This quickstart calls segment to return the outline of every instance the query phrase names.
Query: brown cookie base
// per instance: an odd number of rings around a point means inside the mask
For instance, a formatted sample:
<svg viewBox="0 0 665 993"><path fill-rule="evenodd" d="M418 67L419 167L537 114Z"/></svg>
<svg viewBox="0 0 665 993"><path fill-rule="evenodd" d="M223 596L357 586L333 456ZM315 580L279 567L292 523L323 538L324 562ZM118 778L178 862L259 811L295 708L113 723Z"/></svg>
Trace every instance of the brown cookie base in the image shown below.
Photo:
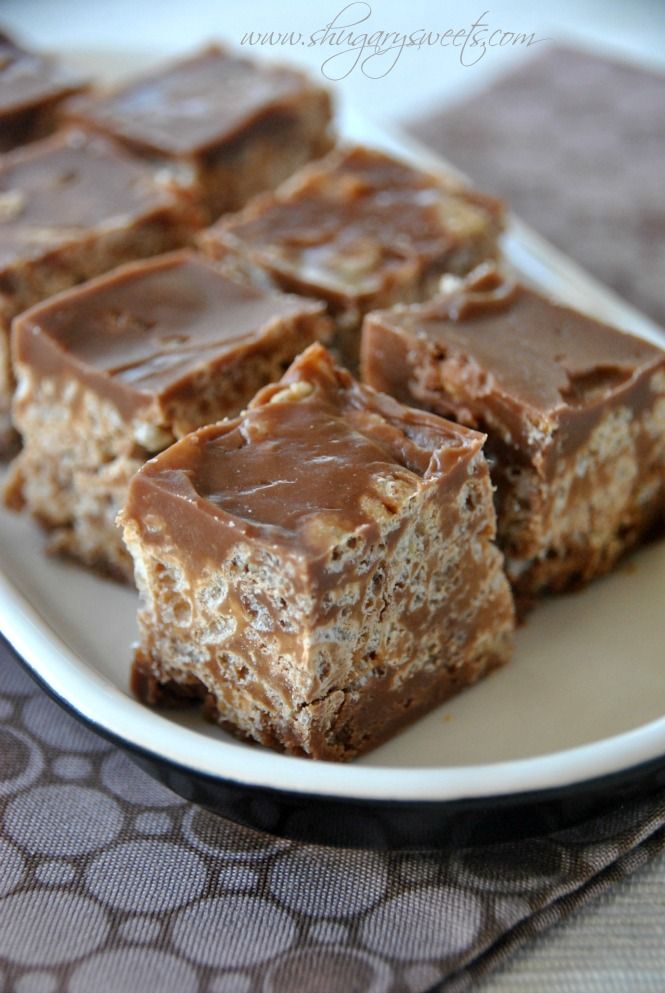
<svg viewBox="0 0 665 993"><path fill-rule="evenodd" d="M257 743L285 753L330 761L348 761L374 749L417 720L508 661L512 647L507 640L505 654L495 652L479 655L453 671L443 668L419 672L399 687L392 686L390 675L379 671L363 688L362 692L347 692L334 720L330 727L314 729L307 753L286 722L266 721L257 737ZM214 698L197 679L188 684L169 679L163 682L155 675L153 664L139 653L134 661L131 677L132 692L147 705L172 709L202 704L204 716L242 740L254 741L242 727L237 726L218 710Z"/></svg>

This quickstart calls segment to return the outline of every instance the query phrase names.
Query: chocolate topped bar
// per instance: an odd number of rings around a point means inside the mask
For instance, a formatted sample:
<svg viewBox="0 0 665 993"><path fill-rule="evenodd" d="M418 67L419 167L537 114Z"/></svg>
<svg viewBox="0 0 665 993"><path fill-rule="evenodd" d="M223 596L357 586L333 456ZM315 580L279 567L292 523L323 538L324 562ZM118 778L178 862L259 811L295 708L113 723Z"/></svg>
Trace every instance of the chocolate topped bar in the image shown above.
<svg viewBox="0 0 665 993"><path fill-rule="evenodd" d="M8 350L9 323L16 314L48 296L131 259L155 254L190 242L203 217L194 203L194 179L188 170L159 170L104 138L71 129L4 156L0 162L0 370L0 417L6 414L11 396L12 378Z"/></svg>
<svg viewBox="0 0 665 993"><path fill-rule="evenodd" d="M203 515L211 516L210 542L228 534L228 529L219 530L219 521L233 521L231 537L235 543L241 535L270 544L288 546L300 556L316 558L327 551L331 537L361 528L379 536L377 512L396 514L416 495L425 479L442 472L450 472L482 448L481 436L419 411L403 409L389 398L371 394L349 378L337 378L336 371L321 349L313 348L280 383L266 387L239 418L190 435L146 468L133 494L150 485L195 504ZM192 549L208 552L210 543Z"/></svg>
<svg viewBox="0 0 665 993"><path fill-rule="evenodd" d="M13 353L20 391L14 405L14 419L25 446L13 465L7 500L16 507L25 504L52 533L51 547L117 573L128 574L128 560L113 520L130 476L148 457L200 425L237 413L265 383L277 378L300 349L329 332L322 304L274 293L266 294L231 281L205 259L186 251L128 265L79 287L58 295L24 313L14 322Z"/></svg>
<svg viewBox="0 0 665 993"><path fill-rule="evenodd" d="M71 242L90 235L95 228L111 230L150 216L164 216L167 220L179 203L175 197L180 190L191 191L191 178L187 173L173 174L161 173L102 137L87 135L80 131L70 130L7 156L0 163L0 272L27 259L44 256L48 252L64 250Z"/></svg>
<svg viewBox="0 0 665 993"><path fill-rule="evenodd" d="M74 101L67 110L70 119L120 140L134 150L157 157L196 164L213 212L239 208L251 194L279 182L299 165L330 147L328 132L330 105L327 93L294 69L257 63L214 45L192 56L124 85L114 92ZM264 152L272 157L272 163L261 162ZM244 175L232 175L232 167Z"/></svg>
<svg viewBox="0 0 665 993"><path fill-rule="evenodd" d="M574 445L579 431L586 432L590 420L602 415L606 404L621 399L620 387L651 371L663 361L663 351L638 337L622 334L572 309L557 304L488 266L430 304L383 313L377 320L421 342L432 351L440 350L439 381L431 383L435 392L441 387L440 406L445 405L448 376L450 382L449 393L459 395L464 389L465 421L479 424L489 417L498 423L502 438L528 450L540 450L545 439L553 440L546 450L551 462L556 453ZM387 365L386 353L371 344L372 316L369 320L364 362L368 380L372 380L374 364ZM397 383L390 390L404 388L405 379L396 363ZM448 414L456 414L455 399L450 398Z"/></svg>
<svg viewBox="0 0 665 993"><path fill-rule="evenodd" d="M463 272L497 252L496 240L501 227L501 210L498 202L463 188L449 177L430 175L378 151L358 146L334 151L326 159L301 171L274 194L255 199L241 214L224 219L200 236L204 250L225 260L225 264L259 280L267 277L285 289L325 299L338 321L345 358L352 364L356 361L359 344L358 322L367 310L402 300L420 299L433 293L443 272Z"/></svg>
<svg viewBox="0 0 665 993"><path fill-rule="evenodd" d="M431 303L371 314L363 330L363 377L367 382L398 397L487 432L497 494L499 532L516 586L527 592L561 588L593 577L611 566L616 557L665 513L665 352L650 343L618 331L544 297L491 267L484 267Z"/></svg>
<svg viewBox="0 0 665 993"><path fill-rule="evenodd" d="M83 81L61 67L53 58L25 51L4 33L0 32L0 151L7 151L17 145L26 143L44 135L53 127L56 107L67 97L85 88Z"/></svg>
<svg viewBox="0 0 665 993"><path fill-rule="evenodd" d="M269 342L285 364L311 340L308 328L324 309L318 303L276 293L266 294L226 278L213 264L191 252L185 251L131 264L33 308L16 322L15 361L27 365L40 377L66 375L78 379L114 403L123 416L130 417L156 401L165 406L190 384L195 373L205 368L207 377L215 377L249 359ZM227 408L217 414L234 413L255 391L239 398L228 383ZM292 339L285 350L286 325L302 322L302 337Z"/></svg>
<svg viewBox="0 0 665 993"><path fill-rule="evenodd" d="M113 93L83 100L70 110L70 116L91 124L138 149L164 156L196 155L215 149L221 140L231 140L276 109L285 110L297 101L307 84L304 76L295 70L279 66L262 65L213 45L195 55L138 80L126 84Z"/></svg>
<svg viewBox="0 0 665 993"><path fill-rule="evenodd" d="M411 410L355 382L319 344L299 356L280 382L264 388L241 416L194 432L147 464L133 480L121 518L142 595L140 644L132 683L145 701L200 697L212 718L240 734L281 749L320 758L347 759L380 743L403 725L509 658L514 613L499 554L493 544L494 521L487 465L482 454L483 436L418 410Z"/></svg>

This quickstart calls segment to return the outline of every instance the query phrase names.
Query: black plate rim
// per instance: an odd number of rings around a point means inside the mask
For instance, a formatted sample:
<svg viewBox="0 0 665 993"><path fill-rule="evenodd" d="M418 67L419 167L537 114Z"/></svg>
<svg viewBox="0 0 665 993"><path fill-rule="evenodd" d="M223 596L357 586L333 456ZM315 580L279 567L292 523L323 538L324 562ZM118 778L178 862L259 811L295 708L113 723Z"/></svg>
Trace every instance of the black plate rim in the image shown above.
<svg viewBox="0 0 665 993"><path fill-rule="evenodd" d="M337 835L329 822L322 831L315 823L310 823L305 833L299 832L297 839L308 843L391 848L442 848L472 843L482 845L508 841L567 829L616 807L618 802L647 795L665 784L665 754L604 775L561 786L520 792L446 799L413 800L359 797L341 797L324 793L301 792L250 783L192 768L136 743L89 717L56 691L17 650L4 634L0 634L0 642L41 689L66 712L90 730L120 748L142 768L181 796L248 827L280 836L295 837L291 832L264 825L251 817L239 816L225 803L219 803L216 798L220 789L250 800L257 798L291 810L329 812L343 820L343 830ZM373 821L384 827L377 845L375 836L368 837L363 828L363 815L367 811ZM395 826L405 819L409 826L407 836ZM359 815L359 831L349 830L349 823ZM414 816L421 821L414 832ZM505 814L509 823L501 823Z"/></svg>

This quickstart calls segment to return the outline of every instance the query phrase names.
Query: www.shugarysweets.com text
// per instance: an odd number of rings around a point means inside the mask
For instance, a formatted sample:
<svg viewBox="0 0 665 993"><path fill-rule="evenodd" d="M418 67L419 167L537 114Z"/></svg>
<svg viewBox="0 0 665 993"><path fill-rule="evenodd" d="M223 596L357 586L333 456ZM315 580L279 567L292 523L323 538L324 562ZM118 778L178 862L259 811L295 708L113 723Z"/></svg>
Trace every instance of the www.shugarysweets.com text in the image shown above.
<svg viewBox="0 0 665 993"><path fill-rule="evenodd" d="M491 50L518 47L528 48L547 39L537 37L532 33L509 30L494 23L488 9L469 24L454 26L421 27L407 32L374 29L371 25L373 14L371 5L363 0L347 4L323 26L308 34L291 30L278 31L257 29L246 32L241 40L241 46L280 49L303 47L318 47L329 53L322 62L321 71L326 78L337 81L346 78L354 71L359 71L369 78L379 79L385 77L394 69L405 51L415 52L435 48L454 50L460 64L465 67L477 65Z"/></svg>

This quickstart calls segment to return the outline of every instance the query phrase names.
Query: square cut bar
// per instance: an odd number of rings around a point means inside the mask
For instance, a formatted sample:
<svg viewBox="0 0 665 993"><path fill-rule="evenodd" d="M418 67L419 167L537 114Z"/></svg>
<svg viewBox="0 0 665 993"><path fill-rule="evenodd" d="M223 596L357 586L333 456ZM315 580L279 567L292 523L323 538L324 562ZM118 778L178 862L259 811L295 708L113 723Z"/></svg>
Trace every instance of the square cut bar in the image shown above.
<svg viewBox="0 0 665 993"><path fill-rule="evenodd" d="M344 361L353 369L358 363L361 318L369 310L398 302L424 299L436 291L442 273L466 273L477 264L497 254L497 238L503 222L500 202L464 188L453 177L430 175L376 150L355 146L334 151L324 159L305 168L275 192L257 198L236 216L223 219L199 237L205 252L225 259L225 264L253 280L269 279L284 289L325 300L338 326L337 344Z"/></svg>
<svg viewBox="0 0 665 993"><path fill-rule="evenodd" d="M496 489L499 546L504 550L509 578L525 604L538 595L580 585L610 570L620 556L665 520L665 352L643 340L621 332L544 297L486 266L435 302L370 314L363 329L362 377L368 383L399 398L488 433L487 452Z"/></svg>
<svg viewBox="0 0 665 993"><path fill-rule="evenodd" d="M0 159L0 440L10 440L9 410L13 384L9 352L10 323L14 316L47 297L130 260L157 254L190 242L202 221L200 209L194 205L195 182L188 170L159 170L106 139L70 130L12 152Z"/></svg>
<svg viewBox="0 0 665 993"><path fill-rule="evenodd" d="M129 500L121 516L142 599L139 616L140 642L133 669L133 688L148 704L200 697L209 716L237 734L277 749L322 759L346 760L377 745L408 723L508 659L512 648L513 605L500 554L493 542L495 522L487 463L482 452L483 436L429 414L410 409L357 383L320 345L313 345L295 361L281 381L265 388L240 417L197 431L146 464L130 483Z"/></svg>
<svg viewBox="0 0 665 993"><path fill-rule="evenodd" d="M44 136L55 127L57 108L63 100L85 88L84 82L59 66L53 58L25 51L6 35L0 31L0 152L5 152L17 146Z"/></svg>
<svg viewBox="0 0 665 993"><path fill-rule="evenodd" d="M51 533L51 548L130 580L132 565L115 522L131 476L146 459L193 429L239 411L262 386L278 378L298 351L329 331L323 305L280 294L266 294L231 281L206 260L186 251L131 264L55 297L21 315L14 324L13 346L18 385L13 414L25 446L13 464L6 499L18 509L24 504Z"/></svg>
<svg viewBox="0 0 665 993"><path fill-rule="evenodd" d="M253 194L274 187L310 159L324 154L333 145L330 133L331 104L328 92L292 68L258 63L212 45L197 54L127 84L113 92L73 101L68 108L69 119L126 143L132 150L161 159L189 164L196 170L212 219L224 211L240 209Z"/></svg>

